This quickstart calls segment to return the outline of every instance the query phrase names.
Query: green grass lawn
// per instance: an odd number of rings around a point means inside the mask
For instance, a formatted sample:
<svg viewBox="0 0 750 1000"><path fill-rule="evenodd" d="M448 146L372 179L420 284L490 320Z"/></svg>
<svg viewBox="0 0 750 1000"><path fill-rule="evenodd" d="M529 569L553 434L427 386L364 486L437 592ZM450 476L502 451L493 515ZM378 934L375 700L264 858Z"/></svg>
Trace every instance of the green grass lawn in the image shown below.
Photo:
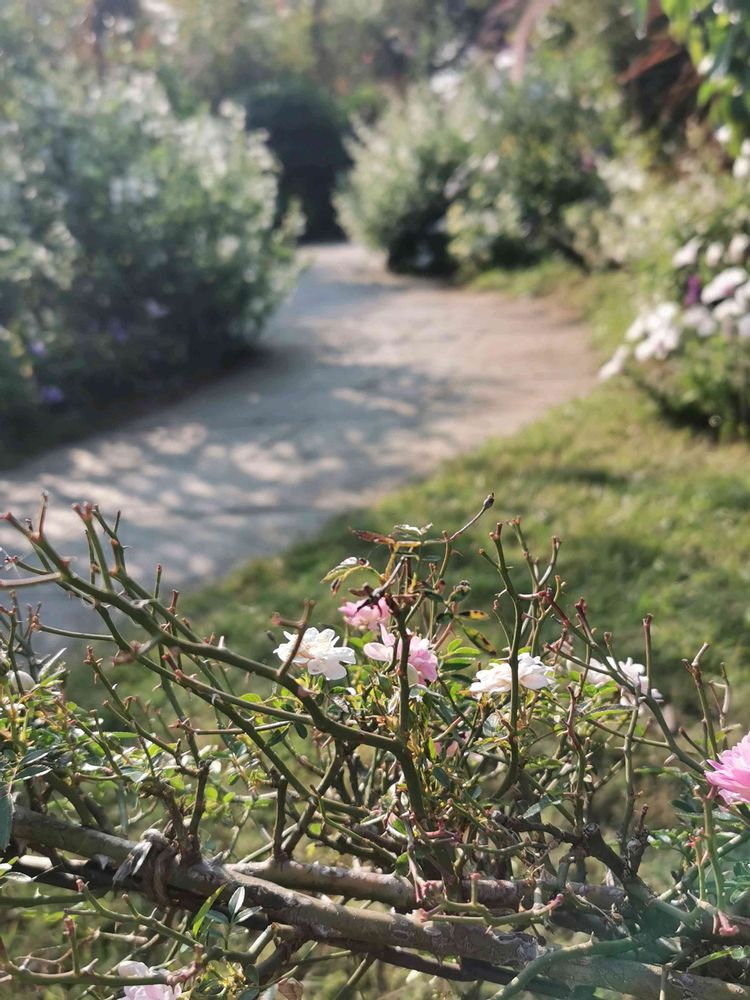
<svg viewBox="0 0 750 1000"><path fill-rule="evenodd" d="M497 494L494 514L499 520L521 515L527 536L540 555L546 553L552 533L564 540L558 567L569 586L569 598L587 597L592 623L614 632L620 655L642 657L642 615L654 613L655 679L678 703L691 697L681 658L691 656L704 639L713 645L705 666L713 673L723 660L743 687L750 642L750 453L744 444L722 445L665 424L648 401L628 386L609 384L596 389L587 399L559 408L512 438L496 440L445 466L425 481L401 490L375 506L338 517L314 537L276 557L254 561L219 584L193 595L188 603L194 618L246 651L270 657L273 646L267 631L273 611L296 618L306 597L317 599L312 623L339 624L335 599L319 581L328 569L350 554L378 557L349 532L350 527L386 530L397 523L434 524L438 529L459 527L492 489ZM474 588L473 605L480 607L497 589L497 577L476 552L492 525L489 514L461 543L462 559L453 564L452 579L469 578Z"/></svg>
<svg viewBox="0 0 750 1000"><path fill-rule="evenodd" d="M448 584L468 577L474 588L471 607L485 607L498 587L497 575L477 553L496 520L520 515L531 546L543 557L554 533L563 539L558 568L568 585L569 603L585 595L593 624L613 632L620 657L642 658L642 616L654 613L654 681L679 706L689 711L695 701L681 659L692 655L704 639L713 645L704 662L707 675L716 674L725 661L738 688L733 715L745 727L742 708L750 703L750 557L750 452L744 444L721 444L665 423L649 400L625 383L601 385L586 399L556 409L513 437L493 440L370 508L355 510L335 518L315 536L274 557L255 560L222 581L183 598L182 609L205 631L224 635L229 645L268 660L281 632L270 625L274 610L289 618L298 617L305 597L317 600L311 623L342 627L336 608L347 595L333 596L321 580L327 570L349 555L366 555L377 563L382 553L355 538L350 527L387 531L396 523L427 524L452 531L464 523L491 489L497 496L494 510L460 541L461 558L452 563ZM596 347L607 355L634 307L625 276L616 273L588 279L560 264L551 264L533 271L483 277L483 285L525 295L543 295L565 287L563 303L591 321ZM374 970L363 994L415 998L435 995L423 981L405 984L401 974ZM127 691L149 697L155 681L149 674L136 679L130 665L108 670L110 678L127 679ZM72 697L85 703L101 699L101 691L91 689L88 671L74 672L70 686ZM312 987L322 996L334 996L353 967L340 965Z"/></svg>

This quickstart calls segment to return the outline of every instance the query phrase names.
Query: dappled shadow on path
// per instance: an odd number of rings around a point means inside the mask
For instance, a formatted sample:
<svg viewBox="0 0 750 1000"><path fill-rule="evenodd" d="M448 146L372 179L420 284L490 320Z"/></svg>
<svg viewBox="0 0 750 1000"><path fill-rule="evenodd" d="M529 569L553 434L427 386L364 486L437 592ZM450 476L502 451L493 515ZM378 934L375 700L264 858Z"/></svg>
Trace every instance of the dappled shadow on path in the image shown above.
<svg viewBox="0 0 750 1000"><path fill-rule="evenodd" d="M34 513L42 487L50 491L52 506L49 524L50 536L85 566L79 528L68 504L84 499L99 503L104 511L125 510L123 541L132 546L131 564L150 576L157 561L168 567L167 581L182 585L219 575L248 556L277 551L339 510L368 501L399 484L424 474L442 459L473 446L492 435L509 432L553 404L581 392L590 382L591 369L583 331L536 305L447 289L435 284L391 278L354 247L321 249L249 365L161 412L137 420L114 433L58 450L0 478L1 504L21 515ZM3 528L0 543L15 552L19 545Z"/></svg>

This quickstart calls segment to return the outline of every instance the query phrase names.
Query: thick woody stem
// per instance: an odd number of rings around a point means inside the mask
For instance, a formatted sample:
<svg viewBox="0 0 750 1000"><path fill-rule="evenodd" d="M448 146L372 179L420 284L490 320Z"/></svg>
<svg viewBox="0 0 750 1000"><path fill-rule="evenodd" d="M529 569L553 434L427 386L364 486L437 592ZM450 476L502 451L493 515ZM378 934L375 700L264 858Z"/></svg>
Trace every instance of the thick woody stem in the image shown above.
<svg viewBox="0 0 750 1000"><path fill-rule="evenodd" d="M245 905L259 906L271 921L284 923L304 931L308 939L317 939L322 928L327 936L340 937L387 946L396 945L440 957L456 955L519 969L538 955L537 942L529 935L501 933L484 925L478 926L425 922L409 916L351 907L335 903L327 898L317 898L244 873L241 866L225 866L202 862L185 869L173 861L165 871L164 886L206 897L225 885L227 897L240 885L245 889ZM14 818L13 832L17 838L39 846L54 847L80 855L103 854L115 861L124 860L137 845L126 840L76 826L19 807ZM328 891L339 892L337 886L331 884Z"/></svg>
<svg viewBox="0 0 750 1000"><path fill-rule="evenodd" d="M254 865L217 865L201 862L186 869L173 862L165 874L165 884L177 897L203 899L224 885L228 896L239 886L244 886L246 903L260 906L268 919L294 927L310 938L368 951L372 948L410 950L441 958L453 955L464 961L520 971L542 955L535 940L524 934L501 934L484 924L421 921L407 916L349 907L306 894L317 892L375 901L403 910L417 906L413 887L405 878L337 867L271 861ZM133 842L96 830L82 827L17 806L13 822L14 837L40 847L50 847L85 857L106 856L119 865L137 845ZM632 961L581 956L556 958L554 979L573 985L619 983L618 989L648 1000L659 1000L662 978L660 968ZM744 987L686 973L669 973L665 996L670 1000L750 1000L750 992ZM515 909L533 899L535 887L531 882L477 881L477 900L499 909ZM623 891L605 886L570 885L570 891L601 907L629 908ZM750 940L750 924L743 924L735 941ZM552 896L559 888L551 883L542 890ZM71 868L82 867L80 862L70 862Z"/></svg>

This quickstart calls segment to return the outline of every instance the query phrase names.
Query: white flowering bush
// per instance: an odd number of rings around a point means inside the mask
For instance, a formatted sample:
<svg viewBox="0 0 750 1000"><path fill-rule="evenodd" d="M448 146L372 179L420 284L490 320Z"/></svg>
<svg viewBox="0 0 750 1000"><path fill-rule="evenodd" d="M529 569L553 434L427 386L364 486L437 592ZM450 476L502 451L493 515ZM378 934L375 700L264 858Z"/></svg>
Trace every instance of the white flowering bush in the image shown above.
<svg viewBox="0 0 750 1000"><path fill-rule="evenodd" d="M449 253L445 217L451 198L450 186L469 153L469 147L461 132L455 109L440 96L425 88L416 88L402 101L394 102L374 126L361 123L355 128L355 139L348 148L354 165L335 201L341 224L351 236L369 245L386 250L390 267L395 270L434 273L450 271L455 265Z"/></svg>
<svg viewBox="0 0 750 1000"><path fill-rule="evenodd" d="M461 268L466 272L489 266L523 263L555 248L579 259L563 220L563 209L571 203L603 194L605 189L593 165L593 153L604 134L597 113L573 88L531 71L522 85L512 85L504 73L456 76L447 88L414 90L403 104L396 105L374 126L360 127L351 150L355 166L337 204L346 231L387 251L390 265L397 269L443 272Z"/></svg>
<svg viewBox="0 0 750 1000"><path fill-rule="evenodd" d="M607 190L595 167L595 154L606 140L606 131L599 111L579 88L569 81L532 69L525 74L522 84L513 85L502 75L488 79L478 90L474 105L474 114L467 123L472 154L466 162L447 216L451 254L464 270L475 270L494 265L518 264L557 249L579 262L572 233L565 224L564 211L569 206L583 200L603 201Z"/></svg>
<svg viewBox="0 0 750 1000"><path fill-rule="evenodd" d="M666 279L662 283L662 298L641 312L625 334L625 340L601 371L602 377L609 378L625 371L646 388L669 414L714 429L724 435L750 432L750 215L740 191L740 201L723 203L721 211L698 226L674 253Z"/></svg>
<svg viewBox="0 0 750 1000"><path fill-rule="evenodd" d="M6 995L124 998L334 998L357 986L362 996L382 996L381 966L409 970L408 996L434 996L440 985L471 983L477 996L633 996L643 1000L734 1000L749 997L750 955L750 739L729 722L730 683L705 645L690 661L654 656L651 616L644 618L642 649L620 649L616 636L595 628L584 600L571 601L558 571L559 538L542 560L531 554L519 520L495 525L483 554L497 572L497 592L488 608L476 608L458 562L467 531L494 505L491 495L465 525L443 532L400 524L390 534L356 533L373 551L333 566L324 581L342 600L336 622L317 622L311 601L293 620L275 615L269 654L255 658L187 619L160 569L154 585L138 582L129 571L121 531L90 504L76 505L92 559L81 571L49 541L43 520L3 515L20 540L0 579L0 881L0 985ZM54 585L89 607L95 625L76 633L24 598ZM100 709L84 710L71 701L67 671L86 674L101 698ZM681 718L662 695L685 677L694 688L696 712ZM33 653L39 632L73 644L67 658Z"/></svg>
<svg viewBox="0 0 750 1000"><path fill-rule="evenodd" d="M5 429L17 434L36 422L41 425L50 409L88 412L101 403L148 393L172 380L216 368L224 355L252 343L289 285L296 223L291 218L276 224L276 168L261 138L245 132L243 112L227 104L216 117L203 112L182 120L174 115L160 83L150 74L110 75L100 84L61 73L47 79L16 73L5 92L8 114L0 129L0 409Z"/></svg>

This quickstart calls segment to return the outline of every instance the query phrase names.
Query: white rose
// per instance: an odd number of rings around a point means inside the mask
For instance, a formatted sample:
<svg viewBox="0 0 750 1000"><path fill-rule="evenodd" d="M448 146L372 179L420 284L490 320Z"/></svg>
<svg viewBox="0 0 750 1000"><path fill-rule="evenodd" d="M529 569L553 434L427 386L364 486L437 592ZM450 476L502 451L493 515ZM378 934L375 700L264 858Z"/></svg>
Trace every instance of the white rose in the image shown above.
<svg viewBox="0 0 750 1000"><path fill-rule="evenodd" d="M347 646L338 646L339 639L332 628L320 631L316 628L308 628L304 634L292 662L296 666L306 669L311 674L321 674L330 680L340 679L346 676L345 664L354 664L356 659L355 651ZM282 662L286 662L291 655L297 642L297 635L285 632L287 642L279 645L274 651Z"/></svg>

